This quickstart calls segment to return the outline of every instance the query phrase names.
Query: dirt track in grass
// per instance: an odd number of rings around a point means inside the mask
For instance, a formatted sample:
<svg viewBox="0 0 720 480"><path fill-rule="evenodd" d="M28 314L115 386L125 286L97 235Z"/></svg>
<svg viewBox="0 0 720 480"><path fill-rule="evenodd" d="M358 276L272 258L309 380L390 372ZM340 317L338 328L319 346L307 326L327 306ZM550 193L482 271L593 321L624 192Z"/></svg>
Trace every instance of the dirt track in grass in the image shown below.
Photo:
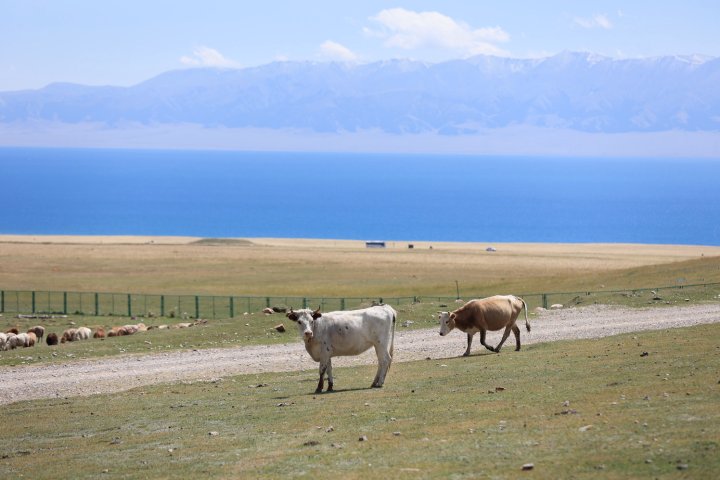
<svg viewBox="0 0 720 480"><path fill-rule="evenodd" d="M296 331L286 332L288 343L279 345L197 350L138 356L126 356L95 360L59 362L47 365L0 367L0 405L26 400L80 396L116 392L147 385L189 381L211 381L235 375L315 369L317 365L305 351ZM523 345L562 340L596 338L634 331L666 329L720 322L720 303L678 307L635 309L606 306L595 306L547 311L531 317L532 332L528 334L522 326L521 337ZM463 353L466 345L466 335L456 331L445 337L439 337L437 329L405 330L398 325L395 341L394 362L445 358ZM333 360L336 369L349 366L372 364L376 362L373 349L358 357L340 357ZM532 355L530 348L518 353L514 352L514 340L511 335L503 349L503 355L525 354ZM480 346L477 338L473 345L472 355L492 354ZM493 345L499 341L501 332L490 332L487 342ZM392 368L387 381L392 382ZM51 348L43 345L34 348L45 349Z"/></svg>

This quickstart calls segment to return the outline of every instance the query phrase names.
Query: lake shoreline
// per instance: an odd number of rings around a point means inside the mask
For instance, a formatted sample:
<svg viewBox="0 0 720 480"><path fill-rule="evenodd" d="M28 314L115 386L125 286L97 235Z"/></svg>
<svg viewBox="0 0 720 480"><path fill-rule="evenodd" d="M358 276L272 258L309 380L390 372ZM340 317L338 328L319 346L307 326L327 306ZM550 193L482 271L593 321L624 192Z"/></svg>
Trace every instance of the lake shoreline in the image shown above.
<svg viewBox="0 0 720 480"><path fill-rule="evenodd" d="M0 234L0 244L75 245L189 245L215 247L254 247L346 249L367 248L365 240L347 239L276 238L254 237L241 237L215 238L188 236L107 235L64 235ZM514 242L464 242L396 240L383 240L387 250L432 249L513 253L529 253L582 252L593 251L598 253L635 254L662 254L688 256L711 256L720 255L720 247L704 245L643 244L623 243L598 243Z"/></svg>

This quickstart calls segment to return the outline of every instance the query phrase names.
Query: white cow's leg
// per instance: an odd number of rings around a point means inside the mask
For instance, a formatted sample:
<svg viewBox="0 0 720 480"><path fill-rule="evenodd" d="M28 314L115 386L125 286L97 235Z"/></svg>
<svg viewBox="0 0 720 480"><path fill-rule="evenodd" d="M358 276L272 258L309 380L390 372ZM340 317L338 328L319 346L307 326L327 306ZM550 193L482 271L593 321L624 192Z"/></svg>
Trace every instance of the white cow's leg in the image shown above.
<svg viewBox="0 0 720 480"><path fill-rule="evenodd" d="M324 385L324 376L327 369L327 364L321 361L319 367L319 381L315 393L321 393L323 389Z"/></svg>
<svg viewBox="0 0 720 480"><path fill-rule="evenodd" d="M333 391L333 383L332 366L331 359L329 359L327 365L327 370L326 370L328 381L328 386L327 390L328 392Z"/></svg>
<svg viewBox="0 0 720 480"><path fill-rule="evenodd" d="M378 360L378 369L374 380L371 386L373 388L379 388L383 386L385 378L390 367L392 359L390 352L389 346L377 345L376 344L375 349Z"/></svg>
<svg viewBox="0 0 720 480"><path fill-rule="evenodd" d="M495 353L499 353L502 346L508 337L512 329L512 325L508 325L505 329L503 336L500 342L495 348Z"/></svg>

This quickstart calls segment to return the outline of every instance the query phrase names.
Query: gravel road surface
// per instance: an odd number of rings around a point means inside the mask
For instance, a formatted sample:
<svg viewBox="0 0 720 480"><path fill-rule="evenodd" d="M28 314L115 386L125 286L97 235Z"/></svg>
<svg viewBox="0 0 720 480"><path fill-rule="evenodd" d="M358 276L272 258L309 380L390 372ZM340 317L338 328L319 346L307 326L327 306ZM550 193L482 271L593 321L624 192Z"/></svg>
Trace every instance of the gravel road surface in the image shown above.
<svg viewBox="0 0 720 480"><path fill-rule="evenodd" d="M314 369L318 366L305 351L299 336L294 330L287 333L291 343L276 345L197 350L138 356L129 356L41 365L0 367L0 405L29 399L58 398L116 392L146 385L182 381L208 380L234 375ZM595 306L548 311L530 317L532 332L528 333L521 324L521 341L526 344L572 339L599 338L626 332L665 329L720 322L720 303L678 307L635 309L605 306ZM446 337L439 337L437 329L407 330L397 326L394 361L399 362L461 355L465 351L466 339L465 333L454 331ZM377 362L373 349L358 357L341 357L334 360L336 368ZM495 345L501 337L501 332L490 332L487 343ZM514 339L511 334L504 348L509 351L514 350ZM473 343L473 354L484 349L477 338Z"/></svg>

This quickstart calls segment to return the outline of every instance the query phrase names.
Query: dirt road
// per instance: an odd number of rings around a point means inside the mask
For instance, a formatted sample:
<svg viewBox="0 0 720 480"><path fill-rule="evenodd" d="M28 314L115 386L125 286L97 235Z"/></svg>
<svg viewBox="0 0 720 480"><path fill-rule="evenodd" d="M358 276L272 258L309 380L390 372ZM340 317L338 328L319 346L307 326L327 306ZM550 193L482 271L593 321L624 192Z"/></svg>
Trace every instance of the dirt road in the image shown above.
<svg viewBox="0 0 720 480"><path fill-rule="evenodd" d="M175 352L171 353L70 362L47 365L0 367L0 405L25 400L47 398L58 398L116 392L146 385L181 381L206 380L234 375L314 369L318 366L307 354L298 336L294 336L291 344ZM632 331L665 329L720 322L720 303L714 304L664 308L632 309L603 306L596 306L544 312L531 318L532 332L528 333L522 328L522 344L529 344L568 339L597 338ZM437 329L407 330L398 327L395 339L395 362L460 355L465 351L466 337L462 332L453 331L449 336L439 337ZM334 365L339 368L376 362L374 353L372 349L361 356L336 358ZM488 335L488 342L493 345L499 341L500 331ZM512 351L514 342L512 336L504 348ZM476 340L473 347L473 354L483 349Z"/></svg>

